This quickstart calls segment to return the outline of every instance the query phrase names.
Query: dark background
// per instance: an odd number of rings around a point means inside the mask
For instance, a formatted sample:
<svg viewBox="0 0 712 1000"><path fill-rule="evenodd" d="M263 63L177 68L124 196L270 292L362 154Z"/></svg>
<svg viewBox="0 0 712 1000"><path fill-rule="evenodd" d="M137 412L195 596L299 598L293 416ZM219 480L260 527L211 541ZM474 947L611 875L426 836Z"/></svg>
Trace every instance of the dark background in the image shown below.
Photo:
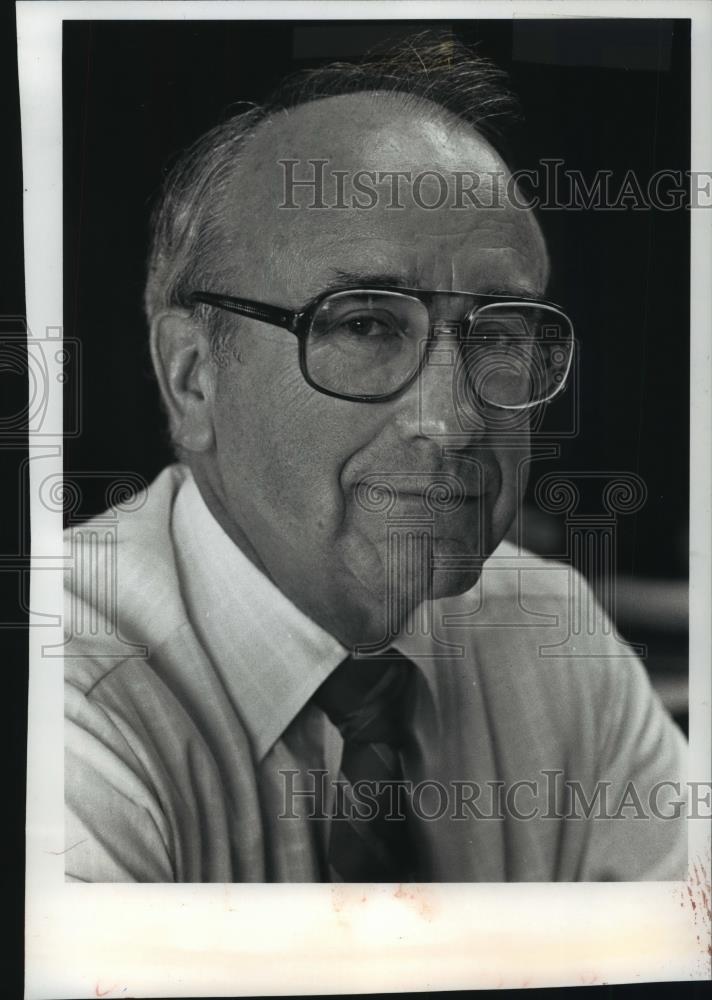
<svg viewBox="0 0 712 1000"><path fill-rule="evenodd" d="M81 367L70 361L66 427L72 428L78 398L81 403L80 433L66 440L65 474L81 476L81 503L71 518L87 517L106 507L106 481L127 471L151 480L171 458L150 363L142 302L149 214L165 170L184 148L240 101L261 101L286 72L338 59L356 59L381 40L422 30L424 22L64 22L65 337L78 338ZM651 209L639 211L540 211L555 271L550 295L572 314L579 344L579 433L555 438L559 429L569 430L572 393L549 406L544 425L561 449L559 457L534 464L522 524L526 545L546 555L560 556L567 550L565 517L542 513L531 499L537 479L551 471L633 472L646 482L647 500L639 512L617 519L617 618L622 636L648 646L647 664L671 711L686 726L689 417L689 213ZM451 30L507 70L522 106L525 124L507 140L513 166L534 167L539 160L559 158L590 182L597 170L612 171L614 191L631 169L644 187L655 170L689 170L690 123L689 20L429 21L429 25ZM602 515L600 482L582 483L582 511Z"/></svg>

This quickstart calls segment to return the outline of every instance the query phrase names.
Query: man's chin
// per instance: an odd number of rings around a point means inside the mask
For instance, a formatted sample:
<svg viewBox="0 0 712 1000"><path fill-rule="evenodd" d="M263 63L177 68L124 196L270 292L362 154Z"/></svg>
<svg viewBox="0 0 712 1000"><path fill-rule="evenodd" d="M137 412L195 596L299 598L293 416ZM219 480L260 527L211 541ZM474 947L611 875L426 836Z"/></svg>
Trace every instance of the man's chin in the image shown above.
<svg viewBox="0 0 712 1000"><path fill-rule="evenodd" d="M433 575L432 582L432 599L437 600L442 598L458 596L470 590L479 580L482 570L482 565L475 567L469 567L465 570L457 569L436 570Z"/></svg>
<svg viewBox="0 0 712 1000"><path fill-rule="evenodd" d="M434 599L460 595L471 589L479 580L487 554L482 551L481 542L470 540L465 544L461 538L436 537L433 541L433 556L434 562L431 580L432 595Z"/></svg>

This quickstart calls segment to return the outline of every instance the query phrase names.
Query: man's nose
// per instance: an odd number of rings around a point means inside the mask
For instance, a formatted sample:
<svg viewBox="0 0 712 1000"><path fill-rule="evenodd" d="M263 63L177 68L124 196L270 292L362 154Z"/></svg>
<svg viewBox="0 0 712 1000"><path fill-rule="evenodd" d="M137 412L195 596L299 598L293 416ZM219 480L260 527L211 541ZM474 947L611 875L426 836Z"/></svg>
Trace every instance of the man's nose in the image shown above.
<svg viewBox="0 0 712 1000"><path fill-rule="evenodd" d="M459 343L456 337L437 337L430 345L420 376L403 397L399 416L401 423L407 423L409 432L418 436L431 438L445 444L450 437L460 443L480 440L486 431L486 416L482 406L476 399L471 380L463 364Z"/></svg>

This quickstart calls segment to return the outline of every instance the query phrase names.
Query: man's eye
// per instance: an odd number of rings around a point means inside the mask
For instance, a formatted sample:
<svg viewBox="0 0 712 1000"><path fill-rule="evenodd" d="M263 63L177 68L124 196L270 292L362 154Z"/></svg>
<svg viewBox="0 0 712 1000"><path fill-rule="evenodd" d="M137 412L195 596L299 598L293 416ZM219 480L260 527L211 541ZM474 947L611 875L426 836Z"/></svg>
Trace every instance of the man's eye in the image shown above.
<svg viewBox="0 0 712 1000"><path fill-rule="evenodd" d="M512 340L514 331L511 324L504 323L497 321L489 321L478 324L476 331L478 337L493 344L504 346L509 344Z"/></svg>
<svg viewBox="0 0 712 1000"><path fill-rule="evenodd" d="M396 337L402 333L392 317L377 315L373 313L366 314L357 314L342 317L331 326L329 333L333 335L346 335L359 338Z"/></svg>

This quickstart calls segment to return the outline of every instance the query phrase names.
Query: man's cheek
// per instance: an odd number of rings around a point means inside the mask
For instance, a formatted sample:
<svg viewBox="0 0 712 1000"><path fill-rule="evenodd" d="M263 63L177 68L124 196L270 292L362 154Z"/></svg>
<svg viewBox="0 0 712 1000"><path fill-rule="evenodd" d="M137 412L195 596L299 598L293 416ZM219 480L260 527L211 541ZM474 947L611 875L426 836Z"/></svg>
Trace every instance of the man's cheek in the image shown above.
<svg viewBox="0 0 712 1000"><path fill-rule="evenodd" d="M523 500L528 480L530 452L527 446L521 446L501 450L497 455L500 477L499 488L490 509L491 548L496 547L508 531Z"/></svg>
<svg viewBox="0 0 712 1000"><path fill-rule="evenodd" d="M377 518L374 514L364 517L362 511L354 513L347 504L345 516L336 533L332 554L347 576L359 584L364 594L379 604L382 600L389 576L388 568L392 557L389 552L387 527L383 518Z"/></svg>

